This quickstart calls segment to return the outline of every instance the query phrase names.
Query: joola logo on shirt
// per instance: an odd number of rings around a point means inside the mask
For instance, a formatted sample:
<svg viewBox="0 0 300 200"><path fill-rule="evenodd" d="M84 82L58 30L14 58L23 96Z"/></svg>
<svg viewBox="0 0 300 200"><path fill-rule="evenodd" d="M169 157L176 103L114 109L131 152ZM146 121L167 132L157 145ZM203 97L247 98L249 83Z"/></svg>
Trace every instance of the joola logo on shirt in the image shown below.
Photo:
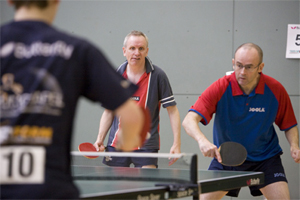
<svg viewBox="0 0 300 200"><path fill-rule="evenodd" d="M136 101L140 101L140 97L138 96L134 96L132 97L131 98L131 99Z"/></svg>
<svg viewBox="0 0 300 200"><path fill-rule="evenodd" d="M250 112L265 112L265 108L251 108L250 106L249 111Z"/></svg>
<svg viewBox="0 0 300 200"><path fill-rule="evenodd" d="M276 178L277 177L285 177L285 174L283 173L274 173L274 177Z"/></svg>

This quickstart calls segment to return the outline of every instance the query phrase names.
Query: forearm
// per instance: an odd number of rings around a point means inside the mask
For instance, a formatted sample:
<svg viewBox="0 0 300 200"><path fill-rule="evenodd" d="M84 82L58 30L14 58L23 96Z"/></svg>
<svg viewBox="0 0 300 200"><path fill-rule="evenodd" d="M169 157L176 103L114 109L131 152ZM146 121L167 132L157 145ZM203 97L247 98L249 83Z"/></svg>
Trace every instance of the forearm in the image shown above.
<svg viewBox="0 0 300 200"><path fill-rule="evenodd" d="M297 126L294 127L290 129L285 132L286 137L289 143L291 148L299 148L299 132Z"/></svg>
<svg viewBox="0 0 300 200"><path fill-rule="evenodd" d="M290 149L291 155L294 160L296 163L300 163L300 157L299 140L299 134L298 129L296 126L290 129L285 132L286 136L287 139L290 145Z"/></svg>
<svg viewBox="0 0 300 200"><path fill-rule="evenodd" d="M200 129L198 125L202 118L201 116L193 112L189 112L185 118L183 122L183 126L188 135L195 139L197 141L200 150L205 157L216 157L219 162L223 161L222 160L219 152L217 147L207 139Z"/></svg>
<svg viewBox="0 0 300 200"><path fill-rule="evenodd" d="M184 120L183 121L182 125L184 128L187 134L190 136L199 143L200 142L207 139L200 129L198 125L198 124L201 119L201 117L199 116L196 115L198 114L191 112L189 112L186 116Z"/></svg>
<svg viewBox="0 0 300 200"><path fill-rule="evenodd" d="M108 110L106 109L103 113L100 120L99 129L97 138L97 142L103 143L106 136L112 124L114 117L113 111Z"/></svg>
<svg viewBox="0 0 300 200"><path fill-rule="evenodd" d="M180 115L178 110L176 106L172 107L173 108L168 109L169 119L170 117L170 122L173 133L174 140L173 141L173 146L178 146L180 149L181 143L181 124Z"/></svg>
<svg viewBox="0 0 300 200"><path fill-rule="evenodd" d="M198 125L202 118L201 116L193 112L189 112L185 118L182 124L187 134L196 140L199 146L199 148L202 154L206 157L215 157L220 163L222 160L220 154L217 147L207 139L200 129Z"/></svg>

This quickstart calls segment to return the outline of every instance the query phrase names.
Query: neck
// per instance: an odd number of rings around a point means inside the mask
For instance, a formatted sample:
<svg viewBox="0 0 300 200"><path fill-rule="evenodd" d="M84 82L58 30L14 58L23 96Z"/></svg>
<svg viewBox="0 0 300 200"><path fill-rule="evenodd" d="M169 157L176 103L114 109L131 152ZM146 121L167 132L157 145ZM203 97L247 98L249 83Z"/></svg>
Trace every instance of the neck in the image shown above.
<svg viewBox="0 0 300 200"><path fill-rule="evenodd" d="M48 6L48 7L44 9L40 9L34 6L26 7L22 7L17 10L15 14L14 19L16 21L29 20L42 21L48 24L52 24L53 21L56 13L56 6L54 5Z"/></svg>
<svg viewBox="0 0 300 200"><path fill-rule="evenodd" d="M254 84L250 86L246 87L248 86L244 87L241 87L240 85L240 87L245 94L248 95L255 89L259 82L260 78L260 74L259 74L256 79Z"/></svg>
<svg viewBox="0 0 300 200"><path fill-rule="evenodd" d="M145 66L132 66L128 64L127 67L127 73L138 75L139 74L143 74L146 70Z"/></svg>
<svg viewBox="0 0 300 200"><path fill-rule="evenodd" d="M135 66L130 66L128 63L126 71L128 79L129 80L135 84L137 84L141 76L145 73L146 69L144 65L144 67L139 66L141 67Z"/></svg>

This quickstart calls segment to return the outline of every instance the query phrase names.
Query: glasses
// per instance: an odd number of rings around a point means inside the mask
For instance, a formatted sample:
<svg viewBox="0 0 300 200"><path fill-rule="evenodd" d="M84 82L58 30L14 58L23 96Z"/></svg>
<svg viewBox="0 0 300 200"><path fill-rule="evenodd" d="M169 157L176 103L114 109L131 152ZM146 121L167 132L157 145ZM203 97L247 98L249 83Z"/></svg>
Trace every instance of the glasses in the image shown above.
<svg viewBox="0 0 300 200"><path fill-rule="evenodd" d="M241 64L235 64L235 66L236 66L238 70L242 70L244 67L247 72L252 72L258 67L260 67L258 66L262 63L260 63L255 67L252 65L248 65L244 66Z"/></svg>

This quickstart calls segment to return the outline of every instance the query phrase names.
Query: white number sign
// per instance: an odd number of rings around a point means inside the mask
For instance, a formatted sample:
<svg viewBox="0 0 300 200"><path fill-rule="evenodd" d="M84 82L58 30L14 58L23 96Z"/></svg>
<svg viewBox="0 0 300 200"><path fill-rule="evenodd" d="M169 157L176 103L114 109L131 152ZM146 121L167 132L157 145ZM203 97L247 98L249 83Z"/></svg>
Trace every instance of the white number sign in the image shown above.
<svg viewBox="0 0 300 200"><path fill-rule="evenodd" d="M286 58L300 58L300 24L290 24L288 25L287 38L287 45L286 54Z"/></svg>
<svg viewBox="0 0 300 200"><path fill-rule="evenodd" d="M0 172L0 184L40 184L44 182L45 162L45 148L40 146L2 146L0 149L0 167L1 165Z"/></svg>

